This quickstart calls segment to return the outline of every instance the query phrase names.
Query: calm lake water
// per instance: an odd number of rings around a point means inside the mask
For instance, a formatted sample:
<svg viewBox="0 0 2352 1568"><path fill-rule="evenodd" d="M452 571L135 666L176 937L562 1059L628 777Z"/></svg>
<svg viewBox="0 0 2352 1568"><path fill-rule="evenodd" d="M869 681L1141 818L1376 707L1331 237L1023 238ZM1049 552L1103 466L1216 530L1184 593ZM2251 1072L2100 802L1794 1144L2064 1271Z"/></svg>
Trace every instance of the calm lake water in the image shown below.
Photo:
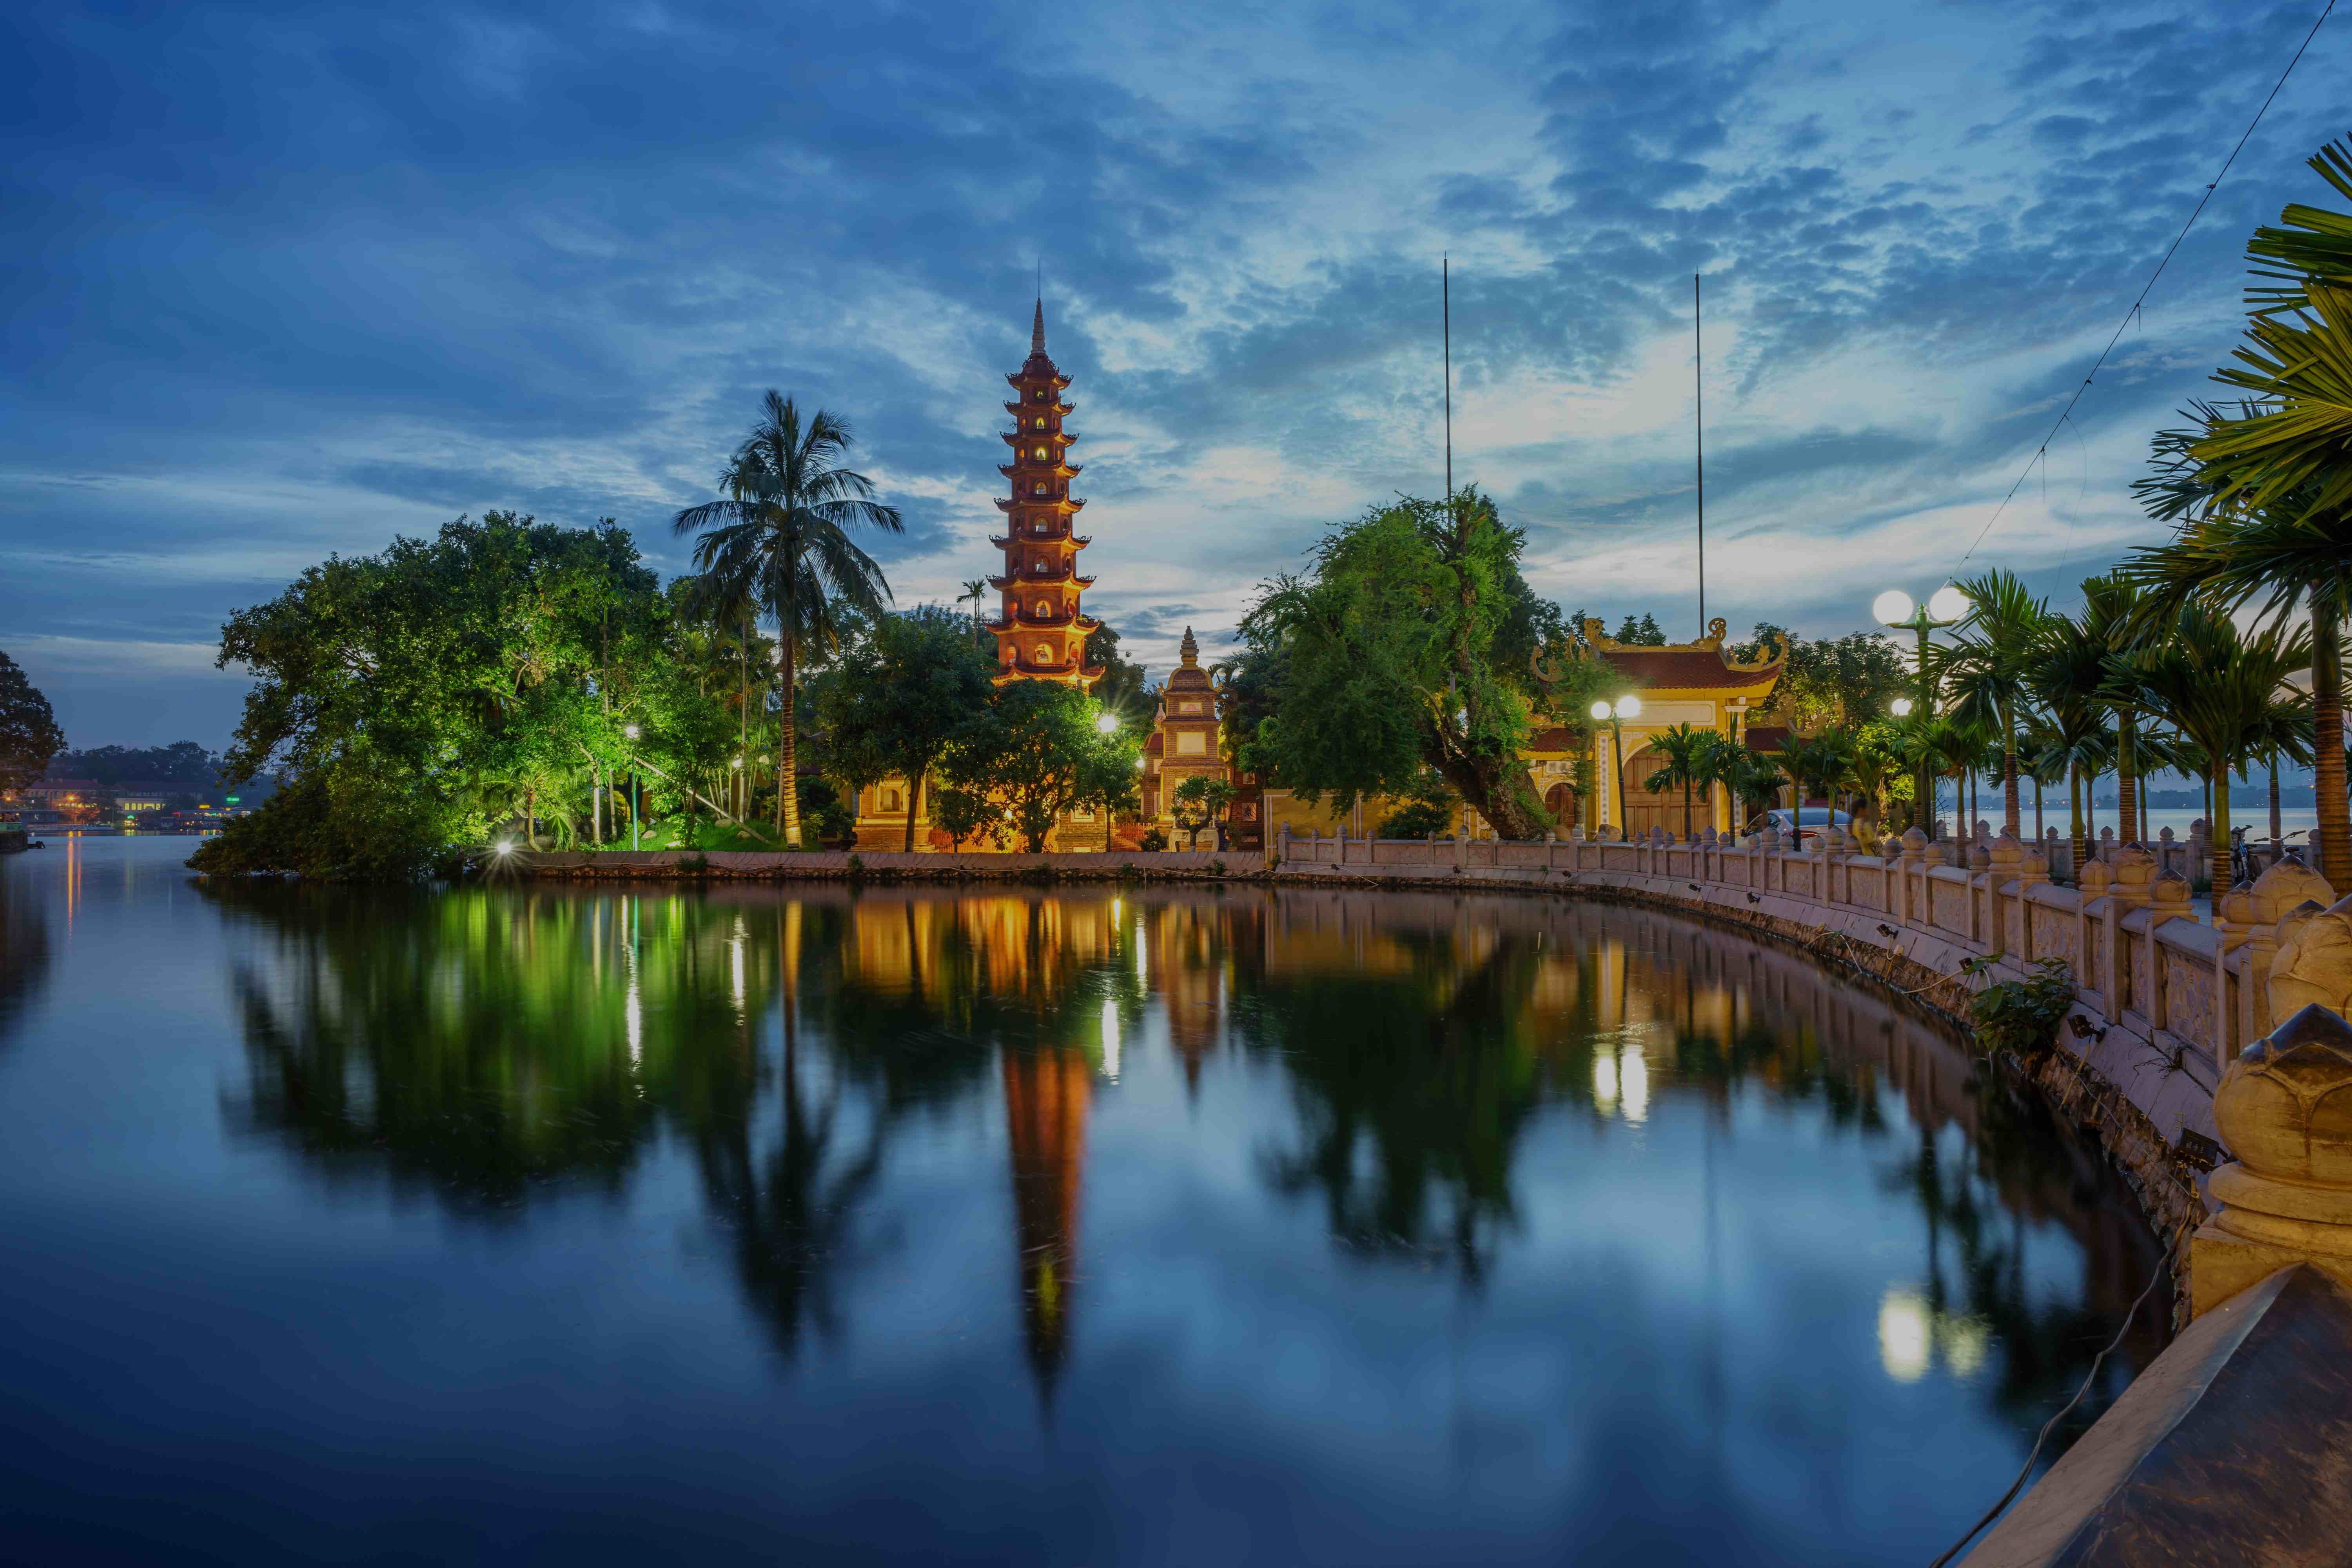
<svg viewBox="0 0 2352 1568"><path fill-rule="evenodd" d="M0 864L0 1557L15 1563L1856 1563L1927 1561L1996 1496L2147 1277L2157 1252L2118 1183L2033 1104L1978 1078L1947 1037L1783 952L1663 915L1544 901L1319 893L473 889L440 894L198 889L180 868L187 840L68 842ZM2149 1308L2087 1416L2161 1344L2162 1299Z"/></svg>

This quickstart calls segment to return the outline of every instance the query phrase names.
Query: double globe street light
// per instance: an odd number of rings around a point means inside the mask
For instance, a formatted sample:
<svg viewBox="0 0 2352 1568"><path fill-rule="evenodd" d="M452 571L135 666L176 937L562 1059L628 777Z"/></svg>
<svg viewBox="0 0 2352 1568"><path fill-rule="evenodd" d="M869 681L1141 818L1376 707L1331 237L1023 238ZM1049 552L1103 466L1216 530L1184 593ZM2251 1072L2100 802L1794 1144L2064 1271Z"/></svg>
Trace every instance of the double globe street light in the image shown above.
<svg viewBox="0 0 2352 1568"><path fill-rule="evenodd" d="M1597 700L1590 708L1591 717L1597 721L1607 721L1612 725L1612 742L1611 766L1612 780L1601 784L1601 816L1598 826L1604 839L1610 826L1607 806L1612 795L1622 795L1622 773L1623 762L1622 722L1625 719L1638 719L1643 708L1637 696L1627 694L1613 701Z"/></svg>
<svg viewBox="0 0 2352 1568"><path fill-rule="evenodd" d="M1917 712L1922 729L1934 718L1933 683L1929 669L1929 633L1935 627L1952 625L1967 617L1973 606L1968 594L1948 581L1917 606L1908 594L1895 588L1878 595L1872 606L1874 620L1891 628L1911 628L1916 633L1917 649L1915 669L1917 700L1898 699L1889 706L1898 719ZM1937 836L1937 817L1931 788L1931 765L1924 742L1916 750L1915 802L1923 817L1923 830L1932 841Z"/></svg>

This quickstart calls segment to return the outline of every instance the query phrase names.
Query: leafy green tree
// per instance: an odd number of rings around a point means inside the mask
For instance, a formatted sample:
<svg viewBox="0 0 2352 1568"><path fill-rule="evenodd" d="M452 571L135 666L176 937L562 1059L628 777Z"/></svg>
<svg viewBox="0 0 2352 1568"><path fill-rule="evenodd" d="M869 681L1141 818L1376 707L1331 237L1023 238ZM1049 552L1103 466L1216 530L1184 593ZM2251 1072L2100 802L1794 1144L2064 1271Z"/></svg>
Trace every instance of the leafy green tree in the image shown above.
<svg viewBox="0 0 2352 1568"><path fill-rule="evenodd" d="M727 597L740 596L758 605L778 627L780 710L777 762L777 826L789 847L802 847L795 791L798 669L803 656L828 654L839 639L844 609L874 618L881 614L889 592L880 566L851 540L850 530L863 526L896 534L904 528L898 510L875 500L872 481L842 464L854 440L846 422L821 408L803 425L795 403L771 389L763 399L763 414L719 480L723 499L680 510L673 525L677 534L698 533L693 560Z"/></svg>
<svg viewBox="0 0 2352 1568"><path fill-rule="evenodd" d="M19 666L4 652L0 652L0 788L19 789L40 777L64 745L65 737L45 696L31 685Z"/></svg>
<svg viewBox="0 0 2352 1568"><path fill-rule="evenodd" d="M1629 613L1623 617L1612 640L1625 646L1664 647L1667 641L1665 635L1650 614L1644 613L1638 620Z"/></svg>
<svg viewBox="0 0 2352 1568"><path fill-rule="evenodd" d="M237 612L224 627L219 665L244 665L256 678L222 772L231 784L275 769L303 788L268 822L246 817L197 851L197 868L282 869L314 877L417 875L431 868L452 845L480 842L492 824L518 816L528 832L552 796L564 816L608 721L597 694L596 605L617 597L635 614L659 616L654 578L618 528L567 530L509 512L488 512L479 523L461 517L430 541L400 539L379 556L335 559L308 571L274 601ZM300 862L268 866L270 856L297 848Z"/></svg>
<svg viewBox="0 0 2352 1568"><path fill-rule="evenodd" d="M987 835L992 837L1002 819L1001 812L981 792L951 784L936 790L931 805L931 822L950 837L951 849L960 850L963 843Z"/></svg>
<svg viewBox="0 0 2352 1568"><path fill-rule="evenodd" d="M1769 710L1787 718L1791 726L1809 731L1822 724L1852 728L1886 717L1892 700L1909 694L1916 678L1904 653L1893 640L1879 633L1854 632L1835 639L1806 639L1772 622L1757 623L1751 640L1733 645L1732 657L1747 663L1780 648L1784 665Z"/></svg>
<svg viewBox="0 0 2352 1568"><path fill-rule="evenodd" d="M1180 826L1189 830L1191 848L1197 850L1201 830L1214 825L1218 849L1225 848L1224 816L1237 792L1227 779L1196 774L1184 780L1172 793Z"/></svg>
<svg viewBox="0 0 2352 1568"><path fill-rule="evenodd" d="M991 706L962 731L946 761L946 772L959 785L982 792L1007 807L1029 853L1043 852L1053 826L1063 813L1092 797L1104 782L1106 739L1095 731L1095 707L1077 689L1056 682L1016 679L996 689Z"/></svg>
<svg viewBox="0 0 2352 1568"><path fill-rule="evenodd" d="M967 725L987 710L993 690L994 665L969 640L954 616L926 606L905 615L882 616L849 646L814 684L818 716L827 737L830 763L841 775L864 786L890 776L909 781L904 848L913 851L914 826L929 780Z"/></svg>
<svg viewBox="0 0 2352 1568"><path fill-rule="evenodd" d="M1528 736L1533 676L1524 654L1507 661L1505 638L1527 591L1517 566L1523 535L1502 524L1490 500L1466 489L1446 504L1408 498L1371 511L1321 541L1306 576L1280 576L1268 584L1243 624L1244 637L1255 646L1280 649L1283 660L1276 713L1256 725L1250 754L1305 800L1333 795L1344 807L1366 795L1397 795L1431 767L1509 838L1538 837L1549 824L1521 761Z"/></svg>

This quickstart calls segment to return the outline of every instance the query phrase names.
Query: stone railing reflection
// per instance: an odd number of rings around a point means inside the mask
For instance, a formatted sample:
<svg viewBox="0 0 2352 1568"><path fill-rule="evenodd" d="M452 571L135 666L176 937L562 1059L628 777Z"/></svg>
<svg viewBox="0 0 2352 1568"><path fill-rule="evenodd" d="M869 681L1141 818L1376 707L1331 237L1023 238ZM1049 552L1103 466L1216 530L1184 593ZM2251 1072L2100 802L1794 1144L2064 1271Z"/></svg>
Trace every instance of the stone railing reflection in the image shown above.
<svg viewBox="0 0 2352 1568"><path fill-rule="evenodd" d="M1990 959L1992 975L2017 978L2048 957L2064 960L2075 977L2084 1018L2077 1038L2116 1026L2209 1097L2220 1074L2246 1043L2264 1037L2278 1021L2273 992L2342 1010L2352 1002L2352 899L2339 905L2327 882L2290 857L2221 897L2208 920L2193 909L2187 847L2162 842L2158 854L2129 844L2086 861L2071 887L2052 881L2049 856L2005 834L1959 847L1929 845L1916 829L1872 852L1836 827L1786 847L1774 831L1740 840L1708 830L1679 841L1661 829L1631 840L1384 839L1291 833L1286 825L1268 851L1278 868L1391 876L1520 873L1507 880L1566 879L1727 905L1840 932L1950 974L1966 961Z"/></svg>

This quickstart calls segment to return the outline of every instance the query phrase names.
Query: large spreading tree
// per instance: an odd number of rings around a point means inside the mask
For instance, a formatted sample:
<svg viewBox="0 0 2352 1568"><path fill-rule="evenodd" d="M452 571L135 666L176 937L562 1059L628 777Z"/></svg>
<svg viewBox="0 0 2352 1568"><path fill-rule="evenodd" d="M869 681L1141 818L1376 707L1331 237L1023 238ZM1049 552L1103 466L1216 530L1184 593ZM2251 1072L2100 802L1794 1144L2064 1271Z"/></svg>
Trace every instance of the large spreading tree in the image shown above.
<svg viewBox="0 0 2352 1568"><path fill-rule="evenodd" d="M1557 633L1558 611L1534 596L1517 569L1523 533L1502 523L1492 501L1473 488L1442 502L1409 498L1375 509L1323 539L1307 573L1270 583L1244 622L1243 633L1278 674L1272 717L1258 721L1251 741L1251 760L1307 800L1332 795L1344 808L1364 795L1408 795L1431 768L1507 838L1537 838L1553 826L1533 790L1524 760L1537 692L1529 661L1540 643Z"/></svg>
<svg viewBox="0 0 2352 1568"><path fill-rule="evenodd" d="M13 659L0 651L0 788L17 789L41 776L53 758L63 749L65 737L45 696L34 687Z"/></svg>

